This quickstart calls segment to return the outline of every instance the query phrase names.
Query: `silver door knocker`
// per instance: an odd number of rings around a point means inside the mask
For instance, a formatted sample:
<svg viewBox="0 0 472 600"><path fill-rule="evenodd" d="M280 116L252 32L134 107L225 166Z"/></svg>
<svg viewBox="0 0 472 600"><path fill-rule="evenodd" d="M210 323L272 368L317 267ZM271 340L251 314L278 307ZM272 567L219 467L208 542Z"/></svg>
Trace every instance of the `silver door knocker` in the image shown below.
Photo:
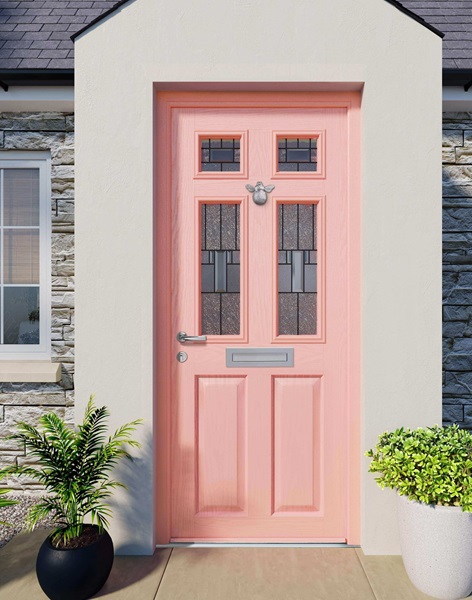
<svg viewBox="0 0 472 600"><path fill-rule="evenodd" d="M267 200L267 193L270 193L276 187L273 185L264 186L262 182L258 181L255 186L248 184L245 186L248 191L253 194L253 201L258 205L264 205Z"/></svg>

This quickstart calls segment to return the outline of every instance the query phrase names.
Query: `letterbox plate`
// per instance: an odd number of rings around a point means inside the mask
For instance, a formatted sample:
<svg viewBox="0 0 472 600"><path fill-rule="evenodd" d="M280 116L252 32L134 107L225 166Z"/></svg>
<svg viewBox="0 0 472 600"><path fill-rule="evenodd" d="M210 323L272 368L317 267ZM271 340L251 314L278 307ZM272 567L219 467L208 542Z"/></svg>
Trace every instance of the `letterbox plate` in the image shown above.
<svg viewBox="0 0 472 600"><path fill-rule="evenodd" d="M226 366L230 368L245 367L269 367L273 368L290 367L294 366L294 348L226 348Z"/></svg>

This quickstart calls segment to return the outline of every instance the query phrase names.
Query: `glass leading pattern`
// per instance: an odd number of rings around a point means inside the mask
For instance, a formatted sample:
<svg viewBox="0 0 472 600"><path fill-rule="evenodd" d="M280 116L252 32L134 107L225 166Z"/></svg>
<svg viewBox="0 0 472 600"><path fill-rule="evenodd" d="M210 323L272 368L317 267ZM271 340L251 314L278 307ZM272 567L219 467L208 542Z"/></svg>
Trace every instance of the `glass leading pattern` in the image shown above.
<svg viewBox="0 0 472 600"><path fill-rule="evenodd" d="M278 207L278 335L315 335L317 331L317 312L316 308L317 294L317 248L316 223L317 209L316 204L281 203Z"/></svg>
<svg viewBox="0 0 472 600"><path fill-rule="evenodd" d="M238 335L240 331L240 211L239 204L216 204L210 203L201 205L201 335Z"/></svg>
<svg viewBox="0 0 472 600"><path fill-rule="evenodd" d="M206 139L201 139L200 155L201 159L201 172L220 172L224 171L231 172L240 172L240 139L218 139L208 138Z"/></svg>
<svg viewBox="0 0 472 600"><path fill-rule="evenodd" d="M313 172L317 172L317 138L290 138L278 137L278 172L286 171Z"/></svg>

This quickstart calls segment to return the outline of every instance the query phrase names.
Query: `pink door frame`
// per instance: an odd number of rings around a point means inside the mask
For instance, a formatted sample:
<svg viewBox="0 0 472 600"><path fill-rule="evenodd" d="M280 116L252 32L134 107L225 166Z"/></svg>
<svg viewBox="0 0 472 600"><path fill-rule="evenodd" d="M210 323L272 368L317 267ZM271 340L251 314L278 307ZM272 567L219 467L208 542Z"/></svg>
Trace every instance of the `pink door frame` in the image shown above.
<svg viewBox="0 0 472 600"><path fill-rule="evenodd" d="M349 460L346 476L348 483L347 543L360 544L360 461L361 457L360 438L360 94L348 92L331 93L317 92L289 92L281 94L270 92L157 92L154 98L154 208L155 256L154 279L154 360L155 418L154 428L156 441L155 448L156 524L157 543L166 544L170 541L171 505L171 397L172 383L168 375L173 357L168 351L173 333L170 328L170 271L168 258L171 254L170 221L171 152L171 112L174 107L216 107L223 106L254 108L274 107L307 108L345 107L348 112L348 223L348 268L349 288L348 311L348 375L349 379L348 398L350 428L348 435Z"/></svg>

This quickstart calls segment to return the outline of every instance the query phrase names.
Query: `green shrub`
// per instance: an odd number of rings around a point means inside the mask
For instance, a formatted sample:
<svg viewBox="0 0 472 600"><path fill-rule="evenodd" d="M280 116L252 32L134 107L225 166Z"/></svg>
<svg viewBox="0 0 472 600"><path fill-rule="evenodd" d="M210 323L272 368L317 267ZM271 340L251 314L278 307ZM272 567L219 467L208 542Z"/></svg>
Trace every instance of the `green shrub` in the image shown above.
<svg viewBox="0 0 472 600"><path fill-rule="evenodd" d="M395 489L399 494L423 503L450 506L461 506L463 511L472 512L472 434L454 425L446 428L438 427L411 429L403 428L381 434L375 448L368 451L365 455L372 458L368 472L381 474L375 478L379 486Z"/></svg>
<svg viewBox="0 0 472 600"><path fill-rule="evenodd" d="M121 458L131 458L125 446L140 447L130 436L141 421L137 420L122 426L110 436L106 436L109 412L106 407L95 407L92 396L87 405L83 422L75 430L52 411L39 418L39 428L23 422L17 423L17 433L9 437L25 445L26 455L36 461L37 465L16 465L3 469L1 476L12 474L31 478L45 487L47 495L29 510L26 523L30 531L41 519L50 515L55 518L59 526L52 534L52 542L66 544L82 534L85 519L88 515L91 522L97 524L100 531L108 528L111 511L107 501L117 487L127 487L111 478L113 468Z"/></svg>

